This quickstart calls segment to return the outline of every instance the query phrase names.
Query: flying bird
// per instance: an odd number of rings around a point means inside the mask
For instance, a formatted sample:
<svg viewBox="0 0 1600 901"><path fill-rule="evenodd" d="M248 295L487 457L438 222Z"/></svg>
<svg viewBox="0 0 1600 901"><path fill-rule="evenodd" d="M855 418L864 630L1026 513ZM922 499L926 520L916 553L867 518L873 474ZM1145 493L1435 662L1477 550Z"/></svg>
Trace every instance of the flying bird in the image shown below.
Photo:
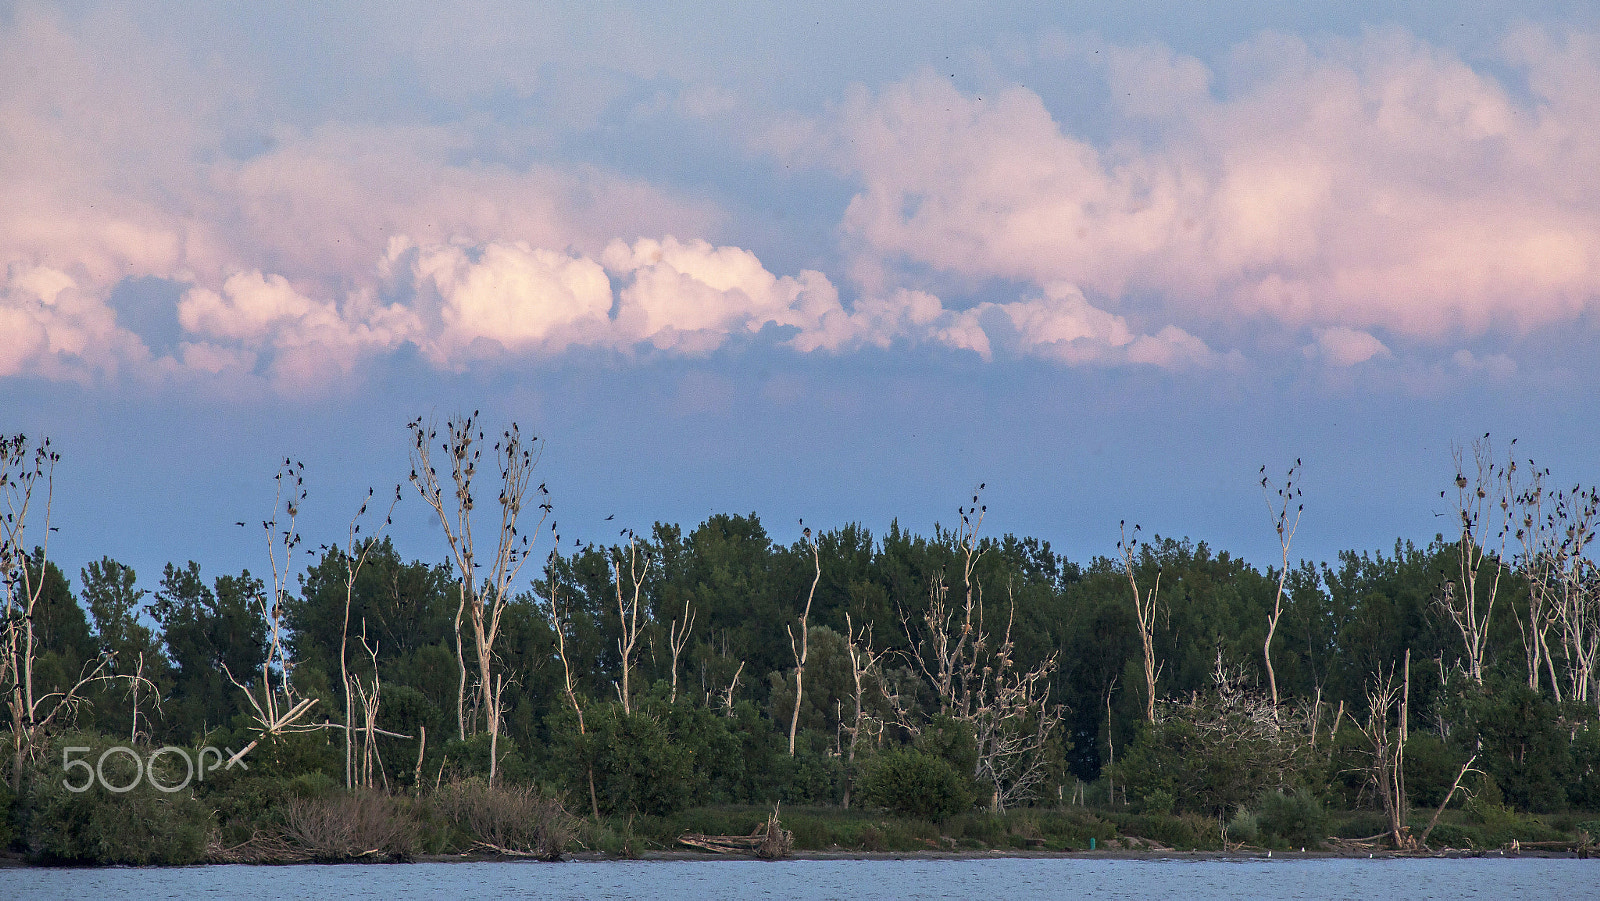
<svg viewBox="0 0 1600 901"><path fill-rule="evenodd" d="M612 515L608 515L605 519L606 521L610 521L614 519L615 514L610 514Z"/></svg>

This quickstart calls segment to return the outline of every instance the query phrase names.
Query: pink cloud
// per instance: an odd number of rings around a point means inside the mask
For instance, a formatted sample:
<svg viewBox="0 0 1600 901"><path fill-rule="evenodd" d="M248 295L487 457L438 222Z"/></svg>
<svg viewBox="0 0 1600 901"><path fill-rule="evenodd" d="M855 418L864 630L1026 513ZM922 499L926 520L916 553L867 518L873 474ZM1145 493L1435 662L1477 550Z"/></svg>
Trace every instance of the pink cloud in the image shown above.
<svg viewBox="0 0 1600 901"><path fill-rule="evenodd" d="M133 364L156 376L171 369L152 360L135 335L118 327L107 299L123 279L149 276L189 285L181 320L198 347L233 341L240 354L194 353L206 371L274 349L276 367L342 366L419 328L380 310L372 298L381 286L377 269L395 235L411 235L421 244L571 248L597 255L617 234L712 231L722 216L713 206L586 165L521 167L456 161L473 149L468 126L341 125L286 126L263 113L253 94L259 89L215 58L202 61L116 13L90 12L72 20L24 4L0 29L0 192L0 274L49 269L72 281L71 303L50 308L8 276L0 288L0 316L17 337L3 355L4 372L103 372ZM505 332L518 314L487 311L463 306L458 334L481 326ZM222 151L231 130L258 128L261 152L241 160ZM473 299L473 285L463 285L462 302Z"/></svg>
<svg viewBox="0 0 1600 901"><path fill-rule="evenodd" d="M819 156L861 183L843 219L864 253L910 261L967 277L997 277L1045 285L1061 282L1115 298L1136 291L1155 295L1173 319L1202 323L1261 313L1293 327L1380 328L1426 342L1503 330L1521 331L1571 319L1600 300L1600 114L1592 85L1600 82L1600 44L1588 37L1521 32L1508 41L1507 60L1525 69L1535 97L1519 101L1496 78L1402 34L1380 33L1314 48L1291 38L1267 36L1236 50L1226 79L1161 47L1111 48L1106 77L1125 114L1154 122L1154 141L1098 147L1065 131L1034 92L1018 85L971 95L930 73L874 92L856 91L830 120L780 129L797 154Z"/></svg>

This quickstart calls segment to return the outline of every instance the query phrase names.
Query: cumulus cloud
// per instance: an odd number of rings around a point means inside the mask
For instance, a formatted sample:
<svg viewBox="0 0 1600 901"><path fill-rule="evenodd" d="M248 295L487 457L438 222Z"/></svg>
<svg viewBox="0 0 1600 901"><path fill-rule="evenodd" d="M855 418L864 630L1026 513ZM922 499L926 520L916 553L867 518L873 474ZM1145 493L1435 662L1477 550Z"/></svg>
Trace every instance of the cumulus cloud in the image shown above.
<svg viewBox="0 0 1600 901"><path fill-rule="evenodd" d="M1318 330L1315 342L1302 349L1308 358L1319 358L1337 367L1347 367L1362 363L1374 358L1391 356L1390 349L1377 338L1368 332L1340 327L1332 327Z"/></svg>
<svg viewBox="0 0 1600 901"><path fill-rule="evenodd" d="M235 365L252 367L262 351L271 351L274 375L301 385L316 381L318 373L347 372L363 358L375 352L391 349L420 332L414 313L399 305L379 306L358 295L348 298L342 307L330 301L314 300L293 286L283 276L252 271L233 274L225 281L220 292L198 287L187 292L178 304L178 320L187 333L211 339L210 343L186 345L184 362L212 372Z"/></svg>
<svg viewBox="0 0 1600 901"><path fill-rule="evenodd" d="M319 354L338 372L359 354L388 347L415 325L395 321L372 298L379 287L373 263L384 258L394 235L413 235L420 244L576 248L596 255L617 233L710 232L721 216L712 206L592 166L495 163L467 124L285 124L267 112L255 86L215 56L199 58L112 11L89 11L70 19L24 4L0 23L0 187L0 272L50 270L72 281L72 289L52 308L9 276L0 310L15 339L3 352L8 370L44 372L45 362L76 354L76 372L107 372L138 357L136 335L116 327L106 299L126 279L153 277L187 287L181 317L197 348L227 341L249 352L226 357L236 363L257 358L310 368ZM517 345L529 336L509 326L522 314L473 306L484 286L469 280L451 284L461 304L454 334L493 329ZM215 369L224 357L196 350L203 371Z"/></svg>
<svg viewBox="0 0 1600 901"><path fill-rule="evenodd" d="M1383 329L1432 342L1497 330L1523 331L1570 319L1600 302L1600 113L1593 86L1600 75L1600 43L1588 36L1525 31L1508 40L1504 60L1525 74L1532 97L1521 98L1493 75L1398 32L1312 46L1291 37L1266 36L1236 48L1221 74L1162 47L1112 48L1097 56L1124 118L1141 120L1143 140L1097 145L1066 130L1036 93L1019 85L967 94L931 72L874 92L857 89L828 120L787 123L772 135L797 160L821 160L860 183L843 223L865 253L968 277L1012 279L1041 286L1061 282L1113 298L1137 291L1157 297L1175 321L1227 323L1243 313L1299 328Z"/></svg>
<svg viewBox="0 0 1600 901"><path fill-rule="evenodd" d="M1239 358L1202 340L1276 322L1311 359L1342 368L1392 357L1397 349L1544 327L1588 314L1600 297L1600 41L1586 34L1518 30L1501 50L1518 83L1397 32L1314 45L1272 34L1244 43L1214 67L1157 44L1066 49L1099 60L1124 138L1090 140L1066 128L1039 94L1016 83L970 94L931 74L848 95L828 117L782 121L765 136L790 161L829 166L859 185L841 216L851 276L844 293L823 271L774 272L739 241L716 236L727 220L712 204L589 164L536 162L470 123L385 117L286 120L242 67L190 51L109 10L65 17L23 4L0 27L0 311L0 375L90 380L127 372L248 373L305 386L407 345L436 367L458 369L484 357L523 359L589 349L615 353L702 354L757 337L807 354L924 345L982 357L1033 356L1068 365L1216 366ZM171 284L182 334L156 359L108 301L131 278ZM662 109L711 122L733 111L727 92L707 82ZM1500 357L1471 357L1457 371L1511 372ZM983 284L983 303L960 296Z"/></svg>
<svg viewBox="0 0 1600 901"><path fill-rule="evenodd" d="M73 276L54 268L13 262L0 272L0 377L27 374L83 382L118 370L121 366L141 361L146 355L136 336L116 326L114 311L94 292L84 290Z"/></svg>

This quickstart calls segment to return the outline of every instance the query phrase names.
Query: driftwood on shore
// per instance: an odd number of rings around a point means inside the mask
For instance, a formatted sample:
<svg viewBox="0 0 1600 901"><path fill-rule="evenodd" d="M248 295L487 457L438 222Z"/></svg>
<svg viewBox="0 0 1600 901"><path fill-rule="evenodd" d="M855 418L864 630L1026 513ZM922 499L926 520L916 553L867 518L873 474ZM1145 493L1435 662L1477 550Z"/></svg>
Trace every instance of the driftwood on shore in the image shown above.
<svg viewBox="0 0 1600 901"><path fill-rule="evenodd" d="M759 858L768 860L788 857L792 851L793 835L791 831L781 828L776 807L764 824L760 824L748 835L717 836L689 833L679 836L679 843L691 847L716 853L751 854Z"/></svg>

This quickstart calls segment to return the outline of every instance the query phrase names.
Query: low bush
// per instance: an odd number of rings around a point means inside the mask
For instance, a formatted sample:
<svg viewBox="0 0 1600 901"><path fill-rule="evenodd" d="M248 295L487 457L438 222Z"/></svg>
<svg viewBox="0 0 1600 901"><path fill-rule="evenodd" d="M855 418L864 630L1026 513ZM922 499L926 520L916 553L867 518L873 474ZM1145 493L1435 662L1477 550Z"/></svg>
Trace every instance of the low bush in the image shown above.
<svg viewBox="0 0 1600 901"><path fill-rule="evenodd" d="M937 821L942 821L971 808L975 799L970 779L959 772L945 758L914 748L888 750L878 754L864 762L858 793L864 803L885 808L903 815Z"/></svg>
<svg viewBox="0 0 1600 901"><path fill-rule="evenodd" d="M364 858L402 860L415 856L419 838L419 824L406 801L386 795L363 792L355 794L292 801L282 811L284 837L292 847L314 860L328 862L355 860Z"/></svg>
<svg viewBox="0 0 1600 901"><path fill-rule="evenodd" d="M1320 802L1303 789L1289 793L1275 791L1265 794L1258 803L1255 815L1259 828L1260 840L1278 848L1313 847L1320 845L1327 835L1327 817Z"/></svg>
<svg viewBox="0 0 1600 901"><path fill-rule="evenodd" d="M101 759L102 746L94 746L93 740L77 736L59 743L61 747L79 742L92 746L87 758L101 763L106 782L95 779L81 792L68 790L59 761L59 751L32 768L17 802L16 818L22 834L25 854L34 862L52 864L147 865L181 865L199 862L204 856L212 819L208 808L196 800L188 788L168 793L155 788L147 778L138 778L131 755L113 754ZM160 783L175 786L183 780L182 770L175 769L176 757L167 754L154 764ZM124 791L109 791L105 785L130 787Z"/></svg>
<svg viewBox="0 0 1600 901"><path fill-rule="evenodd" d="M428 799L428 804L438 817L453 824L471 849L510 854L535 856L556 861L578 834L578 822L566 812L559 801L530 786L491 786L481 780L467 780L444 785Z"/></svg>

